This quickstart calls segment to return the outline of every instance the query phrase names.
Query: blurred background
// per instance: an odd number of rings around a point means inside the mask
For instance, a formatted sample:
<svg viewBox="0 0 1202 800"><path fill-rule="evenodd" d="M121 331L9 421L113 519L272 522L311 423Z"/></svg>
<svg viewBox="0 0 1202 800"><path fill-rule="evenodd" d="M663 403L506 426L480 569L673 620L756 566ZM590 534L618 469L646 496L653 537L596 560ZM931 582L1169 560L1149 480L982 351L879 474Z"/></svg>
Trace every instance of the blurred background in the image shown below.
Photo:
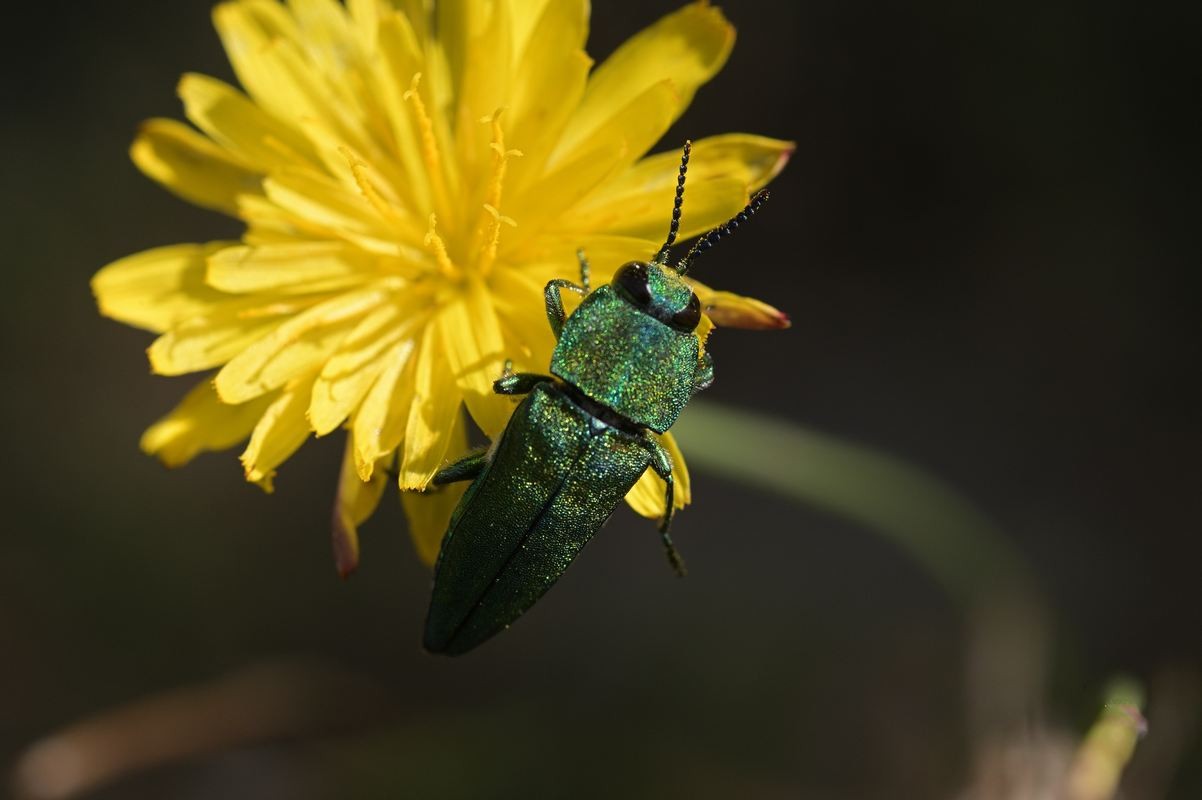
<svg viewBox="0 0 1202 800"><path fill-rule="evenodd" d="M705 398L882 451L949 484L1001 531L991 541L1023 588L999 606L955 595L900 541L838 514L694 466L694 502L675 529L692 574L673 579L651 524L622 509L549 597L511 631L465 659L426 657L418 646L429 586L392 495L364 530L362 568L346 583L332 569L328 522L341 449L339 435L309 444L283 468L273 497L244 482L234 450L170 473L138 451L138 437L191 383L150 376L143 352L152 337L97 316L87 281L102 264L149 246L236 236L237 224L179 201L137 173L125 154L138 122L150 116L181 117L174 86L185 70L233 79L209 21L210 2L29 4L4 73L5 379L4 540L0 568L0 757L6 770L60 764L43 796L64 796L83 751L25 748L98 713L102 726L69 729L100 764L119 769L132 746L148 764L86 795L93 798L702 797L926 798L1040 796L988 788L991 774L1054 771L1098 716L1110 678L1126 674L1143 688L1149 729L1125 777L1124 797L1202 797L1202 743L1198 721L1202 636L1198 336L1198 5L888 2L722 3L740 35L731 60L661 145L738 129L796 140L799 148L756 223L700 264L698 278L768 300L792 315L794 328L777 334L721 330L711 341L718 381ZM589 51L598 59L678 2L596 2ZM947 546L969 589L991 573L968 534Z"/></svg>

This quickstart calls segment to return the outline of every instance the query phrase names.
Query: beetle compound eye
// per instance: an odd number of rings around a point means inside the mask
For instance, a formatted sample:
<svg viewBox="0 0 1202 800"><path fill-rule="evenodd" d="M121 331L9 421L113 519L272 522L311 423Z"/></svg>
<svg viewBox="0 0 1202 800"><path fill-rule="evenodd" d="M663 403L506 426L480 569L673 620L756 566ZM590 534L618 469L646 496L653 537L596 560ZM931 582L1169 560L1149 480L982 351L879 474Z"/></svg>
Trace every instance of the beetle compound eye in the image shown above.
<svg viewBox="0 0 1202 800"><path fill-rule="evenodd" d="M645 263L634 261L624 265L615 273L612 284L619 293L629 302L638 308L645 309L650 305L651 299L648 283L648 268Z"/></svg>
<svg viewBox="0 0 1202 800"><path fill-rule="evenodd" d="M700 320L701 313L699 297L693 292L688 303L685 308L675 313L671 319L671 325L678 330L685 332L692 332L697 326Z"/></svg>

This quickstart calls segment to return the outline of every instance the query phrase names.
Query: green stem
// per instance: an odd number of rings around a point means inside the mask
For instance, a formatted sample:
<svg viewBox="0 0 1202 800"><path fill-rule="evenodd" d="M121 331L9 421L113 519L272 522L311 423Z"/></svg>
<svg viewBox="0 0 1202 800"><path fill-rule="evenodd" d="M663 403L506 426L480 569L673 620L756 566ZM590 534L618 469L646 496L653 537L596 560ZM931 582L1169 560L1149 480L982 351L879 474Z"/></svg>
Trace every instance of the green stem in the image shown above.
<svg viewBox="0 0 1202 800"><path fill-rule="evenodd" d="M690 465L754 487L763 488L861 524L894 542L916 560L955 600L970 608L978 605L986 598L1030 584L1022 561L999 531L975 506L933 476L896 458L781 420L697 400L673 428Z"/></svg>

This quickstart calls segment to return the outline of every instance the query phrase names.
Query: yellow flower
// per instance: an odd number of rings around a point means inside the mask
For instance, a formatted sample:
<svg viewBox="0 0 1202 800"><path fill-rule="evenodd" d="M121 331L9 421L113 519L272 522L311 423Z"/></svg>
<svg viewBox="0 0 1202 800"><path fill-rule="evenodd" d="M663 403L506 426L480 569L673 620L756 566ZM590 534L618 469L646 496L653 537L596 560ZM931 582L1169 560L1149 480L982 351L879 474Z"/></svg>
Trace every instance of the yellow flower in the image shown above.
<svg viewBox="0 0 1202 800"><path fill-rule="evenodd" d="M487 437L501 432L514 405L490 391L506 357L520 370L545 371L554 342L543 312L542 288L549 279L576 275L575 252L585 248L600 284L622 263L654 254L666 230L676 178L677 151L643 158L728 56L735 32L717 9L698 2L669 15L629 40L595 71L584 49L588 20L587 0L456 0L429 9L421 0L292 0L242 0L217 6L214 21L244 92L213 78L189 73L178 84L185 114L195 128L165 118L145 122L130 151L136 166L178 196L245 221L242 241L181 244L139 253L104 267L92 281L102 314L160 334L147 351L158 374L207 373L180 405L144 433L142 448L172 466L250 438L241 458L248 479L270 491L277 468L310 436L349 430L334 517L336 556L344 574L358 562L357 526L372 514L391 475L403 489L423 489L439 466L467 450L464 410ZM785 165L791 144L754 135L728 134L694 142L682 238L727 220ZM419 555L431 562L460 488L402 495ZM788 320L768 305L697 285L714 321L780 327ZM627 499L637 511L652 518L662 514L663 492L650 471ZM676 460L678 504L689 501L688 472L669 434L662 440Z"/></svg>

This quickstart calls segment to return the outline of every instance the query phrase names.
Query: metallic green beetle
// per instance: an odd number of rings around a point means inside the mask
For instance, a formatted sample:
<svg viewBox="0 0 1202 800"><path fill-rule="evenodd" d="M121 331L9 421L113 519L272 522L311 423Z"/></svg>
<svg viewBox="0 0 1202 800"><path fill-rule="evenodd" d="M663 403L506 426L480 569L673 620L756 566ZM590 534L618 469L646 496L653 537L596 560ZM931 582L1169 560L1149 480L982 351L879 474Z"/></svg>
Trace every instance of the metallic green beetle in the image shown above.
<svg viewBox="0 0 1202 800"><path fill-rule="evenodd" d="M704 235L675 267L667 262L678 231L689 152L687 142L682 156L668 240L650 262L630 262L619 269L610 284L590 291L588 261L580 252L581 284L554 279L545 288L546 313L557 340L548 375L511 372L509 365L493 387L498 394L526 396L491 449L470 455L438 472L434 485L473 480L453 513L440 549L423 642L427 651L457 656L475 647L511 624L551 587L649 466L666 482L666 511L659 528L669 559L680 575L684 568L668 534L673 512L674 483L670 456L647 431L664 433L675 421L693 394L713 383L711 355L699 356L699 343L694 331L702 315L698 298L682 277L695 257L730 232L758 209L768 193L758 193L737 217ZM566 317L561 294L564 289L585 296L576 311Z"/></svg>

